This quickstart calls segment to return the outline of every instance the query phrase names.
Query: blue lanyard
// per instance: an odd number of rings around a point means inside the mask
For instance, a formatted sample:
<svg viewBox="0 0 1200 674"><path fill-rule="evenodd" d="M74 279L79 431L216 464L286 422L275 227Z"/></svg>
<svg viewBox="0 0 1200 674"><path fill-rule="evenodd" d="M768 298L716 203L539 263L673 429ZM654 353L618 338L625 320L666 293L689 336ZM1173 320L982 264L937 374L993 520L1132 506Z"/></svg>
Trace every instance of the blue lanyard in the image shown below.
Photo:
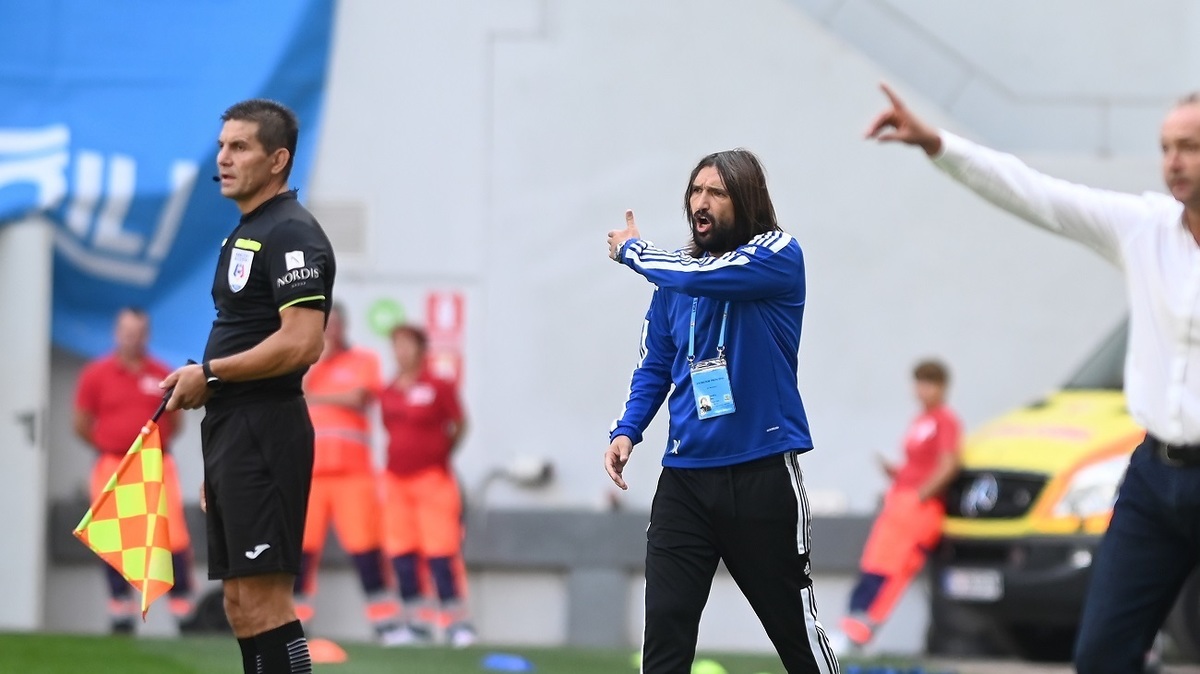
<svg viewBox="0 0 1200 674"><path fill-rule="evenodd" d="M698 298L693 298L689 334L689 343L688 360L689 364L695 360L694 345ZM725 303L717 349L718 357L723 358L727 321L730 303L728 301Z"/></svg>

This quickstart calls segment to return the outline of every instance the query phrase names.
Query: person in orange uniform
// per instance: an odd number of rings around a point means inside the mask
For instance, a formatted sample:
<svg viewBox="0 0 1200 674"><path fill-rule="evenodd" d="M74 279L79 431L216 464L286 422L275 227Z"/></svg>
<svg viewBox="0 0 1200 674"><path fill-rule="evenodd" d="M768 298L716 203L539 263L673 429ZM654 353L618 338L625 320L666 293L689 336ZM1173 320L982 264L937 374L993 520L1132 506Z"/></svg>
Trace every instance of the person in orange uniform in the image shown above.
<svg viewBox="0 0 1200 674"><path fill-rule="evenodd" d="M939 361L927 360L919 363L913 372L916 397L923 409L909 427L904 440L904 462L898 466L881 459L882 468L892 482L865 546L860 563L860 577L851 594L848 614L842 621L840 634L835 637L840 646L854 648L866 645L891 611L940 539L945 510L942 493L957 474L960 466L961 422L946 403L949 370Z"/></svg>
<svg viewBox="0 0 1200 674"><path fill-rule="evenodd" d="M76 434L99 454L90 478L91 499L95 500L102 491L143 426L161 403L163 392L157 384L172 370L148 354L150 322L146 312L135 308L124 308L117 313L114 331L114 352L87 363L77 382L73 426ZM175 582L169 593L169 608L183 632L193 627L193 591L191 550L175 462L168 449L179 428L178 412L162 414L158 422L163 443L164 483L168 504L168 528ZM108 611L113 634L132 634L140 608L132 587L117 571L105 563L104 568L110 596Z"/></svg>
<svg viewBox="0 0 1200 674"><path fill-rule="evenodd" d="M433 377L426 364L427 337L421 329L404 324L394 329L392 340L397 367L396 379L380 393L381 418L389 437L386 469L384 476L384 546L391 560L408 623L406 628L415 641L431 638L430 627L418 619L422 608L422 561L426 564L442 612L437 621L445 627L446 642L459 648L475 642L475 632L468 619L465 604L465 576L460 556L463 535L461 495L449 461L464 434L467 423L453 383Z"/></svg>
<svg viewBox="0 0 1200 674"><path fill-rule="evenodd" d="M387 586L380 537L380 502L376 476L372 465L368 411L382 385L379 361L373 351L349 345L346 336L344 308L336 303L330 311L322 355L305 376L303 387L315 433L314 467L302 546L301 567L294 591L298 617L306 622L315 614L311 599L316 589L316 573L330 523L335 527L339 542L352 559L367 601L366 612L379 640L386 645L392 645L397 636L399 609Z"/></svg>

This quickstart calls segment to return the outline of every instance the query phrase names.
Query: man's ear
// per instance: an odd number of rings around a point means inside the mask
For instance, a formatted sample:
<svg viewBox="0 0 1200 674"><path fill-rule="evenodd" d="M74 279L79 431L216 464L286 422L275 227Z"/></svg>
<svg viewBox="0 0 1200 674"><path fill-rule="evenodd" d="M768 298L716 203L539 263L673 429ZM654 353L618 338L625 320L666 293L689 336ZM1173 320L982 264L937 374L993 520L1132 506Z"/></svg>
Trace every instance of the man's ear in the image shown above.
<svg viewBox="0 0 1200 674"><path fill-rule="evenodd" d="M284 172L291 157L290 152L285 148L280 147L272 153L272 159L271 170L272 174L278 175Z"/></svg>

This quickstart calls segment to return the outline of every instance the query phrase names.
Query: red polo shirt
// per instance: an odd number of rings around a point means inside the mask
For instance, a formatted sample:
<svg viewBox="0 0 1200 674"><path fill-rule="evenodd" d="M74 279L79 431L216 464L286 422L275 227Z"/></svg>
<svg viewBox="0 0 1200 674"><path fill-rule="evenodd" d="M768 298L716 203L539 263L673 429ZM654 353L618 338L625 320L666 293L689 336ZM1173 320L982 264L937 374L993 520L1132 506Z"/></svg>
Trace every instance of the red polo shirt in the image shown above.
<svg viewBox="0 0 1200 674"><path fill-rule="evenodd" d="M91 442L103 454L124 455L161 402L164 392L157 384L171 372L164 364L147 356L138 369L130 370L111 354L91 362L83 369L78 382L75 402L76 408L90 414L94 420L91 431ZM165 450L174 432L175 414L164 414L158 421Z"/></svg>
<svg viewBox="0 0 1200 674"><path fill-rule="evenodd" d="M956 453L960 450L961 432L961 424L955 414L949 407L943 405L919 415L911 424L905 437L905 459L896 476L894 484L898 487L920 488L929 478L936 468L940 455L944 453Z"/></svg>
<svg viewBox="0 0 1200 674"><path fill-rule="evenodd" d="M451 449L450 423L462 421L463 415L456 391L452 383L433 377L425 370L411 387L403 388L394 383L383 390L379 398L382 421L389 436L387 468L393 474L408 475L430 467L447 467Z"/></svg>

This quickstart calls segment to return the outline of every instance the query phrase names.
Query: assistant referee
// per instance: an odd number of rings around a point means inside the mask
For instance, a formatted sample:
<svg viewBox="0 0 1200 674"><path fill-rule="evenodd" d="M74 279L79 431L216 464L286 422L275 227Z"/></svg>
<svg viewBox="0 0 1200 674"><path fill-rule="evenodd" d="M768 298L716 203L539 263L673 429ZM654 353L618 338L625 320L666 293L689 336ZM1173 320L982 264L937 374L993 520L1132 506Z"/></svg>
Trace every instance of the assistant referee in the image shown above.
<svg viewBox="0 0 1200 674"><path fill-rule="evenodd" d="M243 217L222 245L212 291L217 314L208 338L203 364L181 367L162 381L163 388L176 387L167 409L207 408L201 427L207 510L209 578L222 580L226 613L242 651L244 671L248 674L287 674L312 672L307 642L292 602L294 579L299 570L302 539L313 464L314 435L301 387L303 374L322 352L324 325L331 305L336 265L330 242L317 222L287 186L298 137L298 123L293 111L274 101L255 99L236 103L223 114L217 157L221 194L236 203Z"/></svg>

